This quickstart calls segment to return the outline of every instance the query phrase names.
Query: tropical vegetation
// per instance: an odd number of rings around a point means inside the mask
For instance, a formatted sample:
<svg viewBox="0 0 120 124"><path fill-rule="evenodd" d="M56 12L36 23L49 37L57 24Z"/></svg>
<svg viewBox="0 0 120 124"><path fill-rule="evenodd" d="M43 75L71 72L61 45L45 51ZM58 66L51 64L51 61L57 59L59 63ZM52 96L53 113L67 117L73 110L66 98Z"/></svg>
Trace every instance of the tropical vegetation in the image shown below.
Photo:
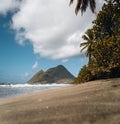
<svg viewBox="0 0 120 124"><path fill-rule="evenodd" d="M76 8L75 9L75 13L78 14L79 10L80 10L83 15L83 11L84 13L89 5L91 10L94 14L95 12L96 4L95 0L77 0ZM75 0L70 0L70 6L74 1Z"/></svg>
<svg viewBox="0 0 120 124"><path fill-rule="evenodd" d="M106 0L106 4L105 2L104 4L101 11L97 14L96 20L93 21L93 25L92 28L87 30L83 36L83 38L85 41L79 46L82 47L82 52L85 48L86 52L86 56L90 57L89 58L88 64L82 67L82 68L79 73L77 78L75 81L75 83L80 83L92 80L98 79L109 78L120 77L120 1L118 0Z"/></svg>

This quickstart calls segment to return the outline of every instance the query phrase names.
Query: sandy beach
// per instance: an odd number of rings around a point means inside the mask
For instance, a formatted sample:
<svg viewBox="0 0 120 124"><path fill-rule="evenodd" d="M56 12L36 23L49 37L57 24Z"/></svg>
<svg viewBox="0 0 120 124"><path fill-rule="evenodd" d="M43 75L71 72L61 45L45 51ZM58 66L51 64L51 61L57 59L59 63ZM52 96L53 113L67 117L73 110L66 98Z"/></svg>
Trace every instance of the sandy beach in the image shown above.
<svg viewBox="0 0 120 124"><path fill-rule="evenodd" d="M0 124L120 124L120 79L110 79L108 80L104 80L94 81L83 84L67 87L56 89L25 95L19 96L12 98L0 99Z"/></svg>

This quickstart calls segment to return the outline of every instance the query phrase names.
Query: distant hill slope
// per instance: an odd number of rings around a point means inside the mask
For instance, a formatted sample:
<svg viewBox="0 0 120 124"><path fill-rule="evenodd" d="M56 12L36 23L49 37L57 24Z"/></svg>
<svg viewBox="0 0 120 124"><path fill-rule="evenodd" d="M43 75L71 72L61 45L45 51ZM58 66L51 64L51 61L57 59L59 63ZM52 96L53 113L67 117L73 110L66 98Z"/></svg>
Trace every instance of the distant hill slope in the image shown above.
<svg viewBox="0 0 120 124"><path fill-rule="evenodd" d="M59 65L56 67L48 69L45 73L43 70L41 70L32 77L28 82L29 83L34 84L39 83L43 84L50 83L71 83L73 82L75 78L64 66L60 65Z"/></svg>

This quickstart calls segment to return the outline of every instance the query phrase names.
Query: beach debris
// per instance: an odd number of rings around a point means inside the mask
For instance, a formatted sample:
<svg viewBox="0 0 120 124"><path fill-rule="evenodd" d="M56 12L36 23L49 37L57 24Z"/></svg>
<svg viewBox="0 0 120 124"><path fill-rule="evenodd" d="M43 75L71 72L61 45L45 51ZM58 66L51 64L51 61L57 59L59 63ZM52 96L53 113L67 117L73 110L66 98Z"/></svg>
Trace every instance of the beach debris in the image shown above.
<svg viewBox="0 0 120 124"><path fill-rule="evenodd" d="M46 106L46 109L50 108L48 107L50 106Z"/></svg>
<svg viewBox="0 0 120 124"><path fill-rule="evenodd" d="M42 99L38 99L39 102L42 102Z"/></svg>

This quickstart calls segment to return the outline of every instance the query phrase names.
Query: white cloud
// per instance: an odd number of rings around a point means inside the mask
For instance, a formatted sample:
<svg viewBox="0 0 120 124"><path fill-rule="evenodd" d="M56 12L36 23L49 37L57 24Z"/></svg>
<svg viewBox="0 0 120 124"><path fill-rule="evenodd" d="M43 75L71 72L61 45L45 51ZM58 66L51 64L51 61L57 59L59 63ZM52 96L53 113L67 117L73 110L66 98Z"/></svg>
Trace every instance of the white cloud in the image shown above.
<svg viewBox="0 0 120 124"><path fill-rule="evenodd" d="M24 75L25 78L26 76L26 78L30 76L30 75L27 71Z"/></svg>
<svg viewBox="0 0 120 124"><path fill-rule="evenodd" d="M5 14L9 11L14 11L19 8L20 4L20 0L1 0L0 3L0 14L5 15L7 15Z"/></svg>
<svg viewBox="0 0 120 124"><path fill-rule="evenodd" d="M95 17L96 16L90 12L92 11L88 10L84 15L85 16L79 16L81 15L76 16L74 12L74 6L73 4L70 8L69 5L69 1L61 0L50 0L52 1L44 0L23 0L21 4L18 12L13 15L12 20L12 28L17 31L16 32L17 39L20 45L24 43L26 39L29 39L33 46L34 52L36 54L38 54L43 57L54 59L60 59L64 60L65 59L69 59L70 57L77 56L80 54L80 49L79 44L84 41L80 38L85 31L88 28L92 25L92 21Z"/></svg>
<svg viewBox="0 0 120 124"><path fill-rule="evenodd" d="M33 64L32 69L36 69L38 66L38 61L36 61L34 65Z"/></svg>

